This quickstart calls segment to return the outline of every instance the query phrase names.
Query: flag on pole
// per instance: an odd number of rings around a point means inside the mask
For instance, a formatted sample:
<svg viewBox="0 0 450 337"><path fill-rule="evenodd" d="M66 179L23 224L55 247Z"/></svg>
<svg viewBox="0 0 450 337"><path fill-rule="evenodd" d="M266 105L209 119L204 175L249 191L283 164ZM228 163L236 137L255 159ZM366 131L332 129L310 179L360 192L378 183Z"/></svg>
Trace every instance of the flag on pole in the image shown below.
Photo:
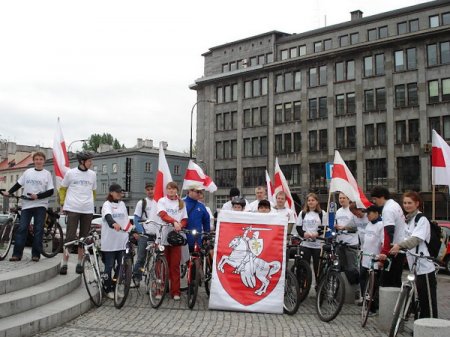
<svg viewBox="0 0 450 337"><path fill-rule="evenodd" d="M372 204L366 197L361 189L358 185L355 179L343 160L338 151L336 149L335 156L333 165L332 178L330 184L330 192L336 192L338 191L344 193L351 201L356 202L357 208L366 208Z"/></svg>
<svg viewBox="0 0 450 337"><path fill-rule="evenodd" d="M182 189L187 190L193 185L199 185L203 186L206 191L210 192L214 192L217 190L217 186L209 176L205 175L201 167L195 163L190 159L185 175Z"/></svg>
<svg viewBox="0 0 450 337"><path fill-rule="evenodd" d="M160 142L159 149L159 154L158 171L156 177L155 187L154 192L154 200L157 201L165 195L165 190L168 183L173 181L167 161L163 149L162 142Z"/></svg>
<svg viewBox="0 0 450 337"><path fill-rule="evenodd" d="M57 125L56 132L54 136L53 147L53 160L54 170L56 178L56 187L58 190L60 186L65 174L70 168L68 155L66 149L65 141L63 136L59 116L57 120Z"/></svg>
<svg viewBox="0 0 450 337"><path fill-rule="evenodd" d="M291 209L294 213L295 214L297 214L295 209L295 205L292 196L286 179L278 163L278 159L277 157L275 163L274 184L273 195L275 196L278 192L282 191L286 193L286 198L287 208Z"/></svg>
<svg viewBox="0 0 450 337"><path fill-rule="evenodd" d="M272 185L270 177L268 172L266 169L265 173L266 177L267 193L267 197L269 202L273 205L277 204L276 203L276 200L274 200L273 189L273 185Z"/></svg>
<svg viewBox="0 0 450 337"><path fill-rule="evenodd" d="M432 169L432 185L446 185L450 187L450 147L444 139L434 130L432 130L432 151L431 155Z"/></svg>

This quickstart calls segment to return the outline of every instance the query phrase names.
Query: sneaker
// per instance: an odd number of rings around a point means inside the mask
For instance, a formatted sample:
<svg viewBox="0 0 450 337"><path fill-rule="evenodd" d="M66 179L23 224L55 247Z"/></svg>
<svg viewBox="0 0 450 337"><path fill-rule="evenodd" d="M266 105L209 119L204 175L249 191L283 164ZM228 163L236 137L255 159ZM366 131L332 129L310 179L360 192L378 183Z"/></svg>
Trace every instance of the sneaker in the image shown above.
<svg viewBox="0 0 450 337"><path fill-rule="evenodd" d="M40 258L39 256L33 256L32 259L33 262L39 262Z"/></svg>
<svg viewBox="0 0 450 337"><path fill-rule="evenodd" d="M379 313L370 311L368 315L368 317L373 317L379 315L377 314Z"/></svg>
<svg viewBox="0 0 450 337"><path fill-rule="evenodd" d="M81 264L77 264L76 266L76 270L75 270L77 274L82 274L83 272L83 268Z"/></svg>
<svg viewBox="0 0 450 337"><path fill-rule="evenodd" d="M114 300L114 292L108 292L106 295L108 298Z"/></svg>
<svg viewBox="0 0 450 337"><path fill-rule="evenodd" d="M173 298L175 301L180 301L180 296L178 295L174 295ZM161 296L160 294L159 296Z"/></svg>
<svg viewBox="0 0 450 337"><path fill-rule="evenodd" d="M16 256L13 256L8 260L12 262L17 262L21 260L22 259Z"/></svg>
<svg viewBox="0 0 450 337"><path fill-rule="evenodd" d="M67 273L67 265L63 265L60 269L60 275L66 275Z"/></svg>

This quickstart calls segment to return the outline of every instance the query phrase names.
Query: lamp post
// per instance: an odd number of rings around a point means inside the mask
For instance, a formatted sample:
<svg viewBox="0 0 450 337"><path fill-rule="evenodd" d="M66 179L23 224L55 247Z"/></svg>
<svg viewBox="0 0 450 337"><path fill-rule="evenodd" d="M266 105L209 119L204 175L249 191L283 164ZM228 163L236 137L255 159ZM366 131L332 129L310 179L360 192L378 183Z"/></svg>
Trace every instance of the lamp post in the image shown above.
<svg viewBox="0 0 450 337"><path fill-rule="evenodd" d="M198 100L192 107L191 111L190 128L190 153L189 158L192 159L193 145L193 115L194 109L199 103L204 102L213 103L217 103L213 100L209 100L201 99L203 100Z"/></svg>
<svg viewBox="0 0 450 337"><path fill-rule="evenodd" d="M75 140L70 143L67 149L67 152L70 152L70 149L73 144L77 142L85 142L89 140L87 139L78 139L80 140Z"/></svg>

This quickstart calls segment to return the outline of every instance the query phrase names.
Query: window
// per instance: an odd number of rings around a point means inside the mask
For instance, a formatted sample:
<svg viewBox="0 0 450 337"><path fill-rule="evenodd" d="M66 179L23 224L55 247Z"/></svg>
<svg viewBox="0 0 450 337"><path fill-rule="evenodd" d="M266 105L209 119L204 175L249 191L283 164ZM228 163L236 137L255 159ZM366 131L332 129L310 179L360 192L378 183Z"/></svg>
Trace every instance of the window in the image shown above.
<svg viewBox="0 0 450 337"><path fill-rule="evenodd" d="M443 13L442 16L442 25L446 25L450 24L450 14L449 12L447 13Z"/></svg>
<svg viewBox="0 0 450 337"><path fill-rule="evenodd" d="M376 108L379 110L385 110L386 108L386 97L385 88L378 88L375 90L376 96Z"/></svg>
<svg viewBox="0 0 450 337"><path fill-rule="evenodd" d="M238 87L237 84L233 84L232 87L232 99L233 101L237 101L238 99L238 90L237 92Z"/></svg>
<svg viewBox="0 0 450 337"><path fill-rule="evenodd" d="M375 29L370 29L367 31L368 37L367 41L373 41L377 39L377 30Z"/></svg>
<svg viewBox="0 0 450 337"><path fill-rule="evenodd" d="M319 85L325 85L327 82L327 66L324 65L319 67Z"/></svg>
<svg viewBox="0 0 450 337"><path fill-rule="evenodd" d="M293 90L293 74L294 73L288 72L284 74L284 91L289 91Z"/></svg>
<svg viewBox="0 0 450 337"><path fill-rule="evenodd" d="M354 80L355 78L355 61L353 60L351 60L346 62L346 66L347 71L346 73L347 77L347 80Z"/></svg>
<svg viewBox="0 0 450 337"><path fill-rule="evenodd" d="M365 103L365 111L373 111L375 106L374 105L374 94L373 90L366 90L364 91Z"/></svg>
<svg viewBox="0 0 450 337"><path fill-rule="evenodd" d="M283 152L282 139L283 135L281 134L277 134L279 135L275 135L275 154L282 154Z"/></svg>
<svg viewBox="0 0 450 337"><path fill-rule="evenodd" d="M272 63L273 61L273 53L267 53L266 56L267 63Z"/></svg>
<svg viewBox="0 0 450 337"><path fill-rule="evenodd" d="M384 54L379 54L375 55L375 74L378 75L383 75L384 73L384 63L385 65L384 58Z"/></svg>
<svg viewBox="0 0 450 337"><path fill-rule="evenodd" d="M356 109L355 102L355 93L347 93L347 114L353 114L356 112L355 107Z"/></svg>
<svg viewBox="0 0 450 337"><path fill-rule="evenodd" d="M396 85L395 88L395 105L397 108L400 107L404 107L406 106L405 87L404 85Z"/></svg>
<svg viewBox="0 0 450 337"><path fill-rule="evenodd" d="M323 41L323 44L324 50L328 50L332 48L332 41L331 39L327 39Z"/></svg>
<svg viewBox="0 0 450 337"><path fill-rule="evenodd" d="M284 88L283 90L283 77L280 73L279 75L276 75L276 87L275 89L276 93L280 93L283 92Z"/></svg>
<svg viewBox="0 0 450 337"><path fill-rule="evenodd" d="M255 138L252 138L252 155L255 156L259 156L260 154L260 148L259 139L257 137L253 137Z"/></svg>
<svg viewBox="0 0 450 337"><path fill-rule="evenodd" d="M440 45L440 63L443 64L450 63L450 42L441 42Z"/></svg>
<svg viewBox="0 0 450 337"><path fill-rule="evenodd" d="M230 159L231 157L231 152L230 141L224 141L223 144L223 152L224 150L223 157L225 159Z"/></svg>
<svg viewBox="0 0 450 337"><path fill-rule="evenodd" d="M236 158L237 156L237 140L231 140L231 158Z"/></svg>
<svg viewBox="0 0 450 337"><path fill-rule="evenodd" d="M264 107L260 107L261 115L261 125L265 126L268 125L268 110L266 106L262 106Z"/></svg>
<svg viewBox="0 0 450 337"><path fill-rule="evenodd" d="M299 55L301 56L306 55L306 45L303 45L299 46Z"/></svg>
<svg viewBox="0 0 450 337"><path fill-rule="evenodd" d="M449 101L450 99L450 79L448 78L446 79L442 79L442 101Z"/></svg>
<svg viewBox="0 0 450 337"><path fill-rule="evenodd" d="M374 72L373 71L373 57L371 56L364 58L364 76L366 77L373 76Z"/></svg>
<svg viewBox="0 0 450 337"><path fill-rule="evenodd" d="M261 79L261 95L267 95L268 93L268 82L267 77L265 77Z"/></svg>
<svg viewBox="0 0 450 337"><path fill-rule="evenodd" d="M318 85L317 72L317 68L310 68L309 71L309 86L311 87L316 86Z"/></svg>
<svg viewBox="0 0 450 337"><path fill-rule="evenodd" d="M281 50L281 60L284 60L288 59L288 51L286 48L285 50Z"/></svg>
<svg viewBox="0 0 450 337"><path fill-rule="evenodd" d="M317 193L326 192L327 188L325 163L312 163L309 165L310 173L309 171L310 181L310 190L315 192Z"/></svg>
<svg viewBox="0 0 450 337"><path fill-rule="evenodd" d="M297 101L295 102L294 103L294 120L296 120L300 121L301 117L301 101Z"/></svg>
<svg viewBox="0 0 450 337"><path fill-rule="evenodd" d="M402 22L397 24L397 34L399 35L407 33L407 22Z"/></svg>
<svg viewBox="0 0 450 337"><path fill-rule="evenodd" d="M403 192L410 190L419 191L421 186L420 185L420 164L418 155L411 157L397 157L397 171L398 191Z"/></svg>
<svg viewBox="0 0 450 337"><path fill-rule="evenodd" d="M216 170L215 173L215 177L214 181L218 187L235 187L236 185L236 178L237 174L236 173L236 169L224 169L220 170Z"/></svg>
<svg viewBox="0 0 450 337"><path fill-rule="evenodd" d="M433 15L435 16L430 16L429 19L429 26L430 28L434 28L439 26L439 15Z"/></svg>
<svg viewBox="0 0 450 337"><path fill-rule="evenodd" d="M252 82L250 81L245 81L244 84L244 98L251 98L252 96Z"/></svg>
<svg viewBox="0 0 450 337"><path fill-rule="evenodd" d="M223 149L223 143L221 142L216 142L216 157L214 158L219 159L223 159L223 154L224 156Z"/></svg>
<svg viewBox="0 0 450 337"><path fill-rule="evenodd" d="M152 172L152 166L150 162L145 162L145 164L144 171L147 172Z"/></svg>
<svg viewBox="0 0 450 337"><path fill-rule="evenodd" d="M231 100L231 87L232 86L228 85L224 87L225 95L224 95L225 97L224 98L225 102L230 102Z"/></svg>
<svg viewBox="0 0 450 337"><path fill-rule="evenodd" d="M378 35L380 39L383 38L387 38L388 36L388 28L387 26L383 26L383 27L378 28Z"/></svg>
<svg viewBox="0 0 450 337"><path fill-rule="evenodd" d="M416 69L417 65L416 50L415 46L414 48L410 48L406 50L407 63L406 64L408 70Z"/></svg>
<svg viewBox="0 0 450 337"><path fill-rule="evenodd" d="M265 55L259 55L258 58L258 64L259 64L261 65L265 63Z"/></svg>
<svg viewBox="0 0 450 337"><path fill-rule="evenodd" d="M341 149L344 148L345 144L345 128L341 127L340 128L336 128L336 147L337 149Z"/></svg>
<svg viewBox="0 0 450 337"><path fill-rule="evenodd" d="M258 79L254 80L252 82L253 97L258 96L260 96L261 92L260 94L260 80Z"/></svg>
<svg viewBox="0 0 450 337"><path fill-rule="evenodd" d="M295 164L293 165L284 165L280 166L280 168L284 174L286 179L289 186L300 185L301 181L300 166L300 164Z"/></svg>
<svg viewBox="0 0 450 337"><path fill-rule="evenodd" d="M284 120L285 122L289 122L292 121L292 103L285 103L284 106Z"/></svg>
<svg viewBox="0 0 450 337"><path fill-rule="evenodd" d="M316 119L317 117L317 99L315 98L311 99L309 99L309 119Z"/></svg>
<svg viewBox="0 0 450 337"><path fill-rule="evenodd" d="M296 71L295 73L294 71L294 90L300 90L301 88L301 73L300 71Z"/></svg>
<svg viewBox="0 0 450 337"><path fill-rule="evenodd" d="M405 67L404 54L403 50L399 50L401 51L395 51L394 54L395 67L395 71L401 71L405 70Z"/></svg>
<svg viewBox="0 0 450 337"><path fill-rule="evenodd" d="M346 145L347 148L355 148L356 146L356 127L354 126L348 126L350 127L346 127L347 140Z"/></svg>
<svg viewBox="0 0 450 337"><path fill-rule="evenodd" d="M259 108L252 108L252 126L260 126L261 124L260 112Z"/></svg>
<svg viewBox="0 0 450 337"><path fill-rule="evenodd" d="M418 106L418 94L417 83L409 83L408 85L407 83L408 106Z"/></svg>
<svg viewBox="0 0 450 337"><path fill-rule="evenodd" d="M339 82L344 80L344 62L339 62L335 64L335 81Z"/></svg>
<svg viewBox="0 0 450 337"><path fill-rule="evenodd" d="M406 121L397 121L395 124L395 131L396 129L395 138L395 143L398 144L405 144L406 142Z"/></svg>
<svg viewBox="0 0 450 337"><path fill-rule="evenodd" d="M432 132L433 128L437 133L441 134L441 128L440 121L440 117L433 117L429 118L429 135L428 139L430 140L432 139L431 134L432 136Z"/></svg>
<svg viewBox="0 0 450 337"><path fill-rule="evenodd" d="M246 138L243 140L244 152L244 157L250 157L252 154L251 140L250 138Z"/></svg>
<svg viewBox="0 0 450 337"><path fill-rule="evenodd" d="M323 51L322 50L322 41L317 41L319 42L314 42L314 51L315 53Z"/></svg>
<svg viewBox="0 0 450 337"><path fill-rule="evenodd" d="M345 109L344 94L339 94L341 95L336 95L336 115L344 115L345 113Z"/></svg>
<svg viewBox="0 0 450 337"><path fill-rule="evenodd" d="M409 120L408 123L408 128L409 142L412 143L418 143L419 141L419 120L417 119L413 119L415 120Z"/></svg>
<svg viewBox="0 0 450 337"><path fill-rule="evenodd" d="M118 171L118 165L117 163L113 163L112 166L112 173L117 173Z"/></svg>
<svg viewBox="0 0 450 337"><path fill-rule="evenodd" d="M374 125L372 124L367 124L369 125L365 125L365 146L374 146L375 144Z"/></svg>
<svg viewBox="0 0 450 337"><path fill-rule="evenodd" d="M291 153L292 151L292 135L290 133L286 133L285 135L284 133L284 153Z"/></svg>
<svg viewBox="0 0 450 337"><path fill-rule="evenodd" d="M251 127L252 125L252 121L251 110L249 109L245 109L243 112L244 123L244 128L247 127Z"/></svg>
<svg viewBox="0 0 450 337"><path fill-rule="evenodd" d="M348 35L344 35L339 37L339 46L341 47L345 47L349 45L349 37Z"/></svg>
<svg viewBox="0 0 450 337"><path fill-rule="evenodd" d="M428 99L429 103L435 103L439 102L439 81L437 80L433 80L428 82Z"/></svg>
<svg viewBox="0 0 450 337"><path fill-rule="evenodd" d="M297 48L295 47L291 48L290 47L289 53L290 51L290 58L294 58L297 57Z"/></svg>
<svg viewBox="0 0 450 337"><path fill-rule="evenodd" d="M376 186L383 186L387 187L387 164L386 159L371 159L366 161L366 190L372 190Z"/></svg>
<svg viewBox="0 0 450 337"><path fill-rule="evenodd" d="M443 137L445 140L449 140L450 138L450 116L443 116Z"/></svg>
<svg viewBox="0 0 450 337"><path fill-rule="evenodd" d="M236 70L236 65L237 67L236 62L230 62L230 71L232 71Z"/></svg>
<svg viewBox="0 0 450 337"><path fill-rule="evenodd" d="M277 124L281 124L283 121L282 114L283 110L283 106L280 104L275 106L275 123Z"/></svg>
<svg viewBox="0 0 450 337"><path fill-rule="evenodd" d="M174 175L180 175L180 165L174 165L174 171L173 169Z"/></svg>
<svg viewBox="0 0 450 337"><path fill-rule="evenodd" d="M311 131L309 131L309 150L310 152L315 151L317 151L317 131L315 130Z"/></svg>
<svg viewBox="0 0 450 337"><path fill-rule="evenodd" d="M327 116L327 97L320 97L319 100L319 118L326 118Z"/></svg>
<svg viewBox="0 0 450 337"><path fill-rule="evenodd" d="M222 64L222 72L224 73L229 71L229 67L228 63L224 63L226 64Z"/></svg>
<svg viewBox="0 0 450 337"><path fill-rule="evenodd" d="M231 114L230 112L226 112L223 114L224 118L224 130L231 130Z"/></svg>
<svg viewBox="0 0 450 337"><path fill-rule="evenodd" d="M301 133L299 132L295 132L294 135L294 152L301 152Z"/></svg>
<svg viewBox="0 0 450 337"><path fill-rule="evenodd" d="M386 123L378 123L377 126L377 145L382 146L386 145Z"/></svg>
<svg viewBox="0 0 450 337"><path fill-rule="evenodd" d="M319 130L319 150L325 150L328 148L327 139L327 129L321 129L323 130Z"/></svg>
<svg viewBox="0 0 450 337"><path fill-rule="evenodd" d="M231 126L233 130L236 130L237 129L238 119L237 111L232 111L231 114Z"/></svg>
<svg viewBox="0 0 450 337"><path fill-rule="evenodd" d="M244 168L243 171L243 186L246 187L253 187L266 184L265 183L265 167L252 167L248 168Z"/></svg>
<svg viewBox="0 0 450 337"><path fill-rule="evenodd" d="M354 33L350 34L350 43L353 45L359 43L359 33Z"/></svg>
<svg viewBox="0 0 450 337"><path fill-rule="evenodd" d="M216 87L216 99L217 103L223 103L223 94L222 87L218 87L217 89Z"/></svg>
<svg viewBox="0 0 450 337"><path fill-rule="evenodd" d="M250 57L250 66L254 66L257 65L257 58L255 55L254 57Z"/></svg>
<svg viewBox="0 0 450 337"><path fill-rule="evenodd" d="M431 45L427 45L427 54L428 66L433 66L438 64L437 55L437 44L429 44Z"/></svg>
<svg viewBox="0 0 450 337"><path fill-rule="evenodd" d="M409 31L411 32L415 32L419 30L419 20L417 19L413 19L415 20L410 20L409 23Z"/></svg>

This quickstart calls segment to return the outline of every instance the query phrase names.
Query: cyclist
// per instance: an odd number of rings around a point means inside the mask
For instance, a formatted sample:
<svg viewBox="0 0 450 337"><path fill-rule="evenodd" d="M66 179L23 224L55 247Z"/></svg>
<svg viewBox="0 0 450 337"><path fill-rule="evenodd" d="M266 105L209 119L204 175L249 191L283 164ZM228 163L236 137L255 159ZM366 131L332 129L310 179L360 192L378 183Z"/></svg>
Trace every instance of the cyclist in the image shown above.
<svg viewBox="0 0 450 337"><path fill-rule="evenodd" d="M159 218L157 216L157 203L154 199L154 183L146 183L145 188L146 197L143 199L137 202L134 214L134 222L136 233L156 234L158 229L156 228L154 224L148 223L141 224L141 221L151 220L152 221L158 222ZM149 238L143 236L135 235L135 239L137 240L137 259L133 271L133 275L136 286L138 286L142 278L142 269L146 256L146 249Z"/></svg>
<svg viewBox="0 0 450 337"><path fill-rule="evenodd" d="M235 211L244 211L244 210L246 206L246 201L243 197L237 196L231 200L232 209L230 210Z"/></svg>
<svg viewBox="0 0 450 337"><path fill-rule="evenodd" d="M188 188L188 195L183 199L185 204L188 217L187 226L186 228L189 230L196 230L199 232L210 232L210 216L204 205L199 201L200 195L204 188L200 185L193 185ZM189 247L189 251L193 251L194 245L194 238L191 234L187 234L187 239ZM199 235L197 238L197 243L201 245L202 238Z"/></svg>
<svg viewBox="0 0 450 337"><path fill-rule="evenodd" d="M32 247L32 261L38 262L42 251L43 227L45 221L46 211L48 204L48 199L53 193L54 189L52 176L49 171L44 169L46 155L42 152L37 152L32 155L33 162L35 167L26 170L18 180L16 184L7 192L2 192L3 196L8 196L23 187L23 194L27 196L27 199L22 200L22 210L18 229L16 230L13 254L10 260L14 262L22 259L23 252L26 241L28 231L28 227L32 218L34 219L33 226L34 235Z"/></svg>
<svg viewBox="0 0 450 337"><path fill-rule="evenodd" d="M274 207L274 211L278 213L280 213L287 218L288 226L287 233L290 234L296 221L295 220L295 214L290 208L286 207L286 195L284 191L279 191L276 195L276 204Z"/></svg>
<svg viewBox="0 0 450 337"><path fill-rule="evenodd" d="M318 196L314 193L309 193L306 198L306 202L303 209L299 214L296 225L296 228L299 235L305 239L312 239L307 241L302 241L301 245L301 249L303 253L303 259L309 263L310 263L312 257L313 262L315 281L317 283L317 277L321 247L321 243L313 239L318 238L320 230L322 231L327 222L326 213L321 209Z"/></svg>
<svg viewBox="0 0 450 337"><path fill-rule="evenodd" d="M127 231L131 229L131 225L129 221L127 208L122 200L123 190L120 185L114 183L109 186L109 192L107 198L102 207L102 216L101 247L105 262L105 269L104 273L108 276L105 280L105 289L107 297L114 300L114 293L112 287L112 280L111 275L113 267L116 265L116 271L120 267L122 256L126 248L126 245L129 237Z"/></svg>
<svg viewBox="0 0 450 337"><path fill-rule="evenodd" d="M166 195L157 201L157 213L163 222L172 225L168 229L165 226L162 237L162 241L165 246L165 253L167 258L169 270L170 290L170 294L175 301L180 301L180 273L181 251L181 245L169 245L168 239L172 231L178 232L187 225L187 213L185 205L178 195L178 185L174 182L169 182L166 187Z"/></svg>
<svg viewBox="0 0 450 337"><path fill-rule="evenodd" d="M67 214L67 220L66 243L75 240L79 223L79 238L88 236L94 212L94 202L96 191L96 173L91 170L93 154L86 151L77 153L77 159L79 163L78 167L70 169L64 176L59 192L60 203L64 212ZM80 274L84 271L81 265L84 252L82 247L78 247L78 262L76 266L76 273ZM60 274L63 275L67 274L67 263L70 256L64 254Z"/></svg>
<svg viewBox="0 0 450 337"><path fill-rule="evenodd" d="M393 246L389 253L397 256L400 249L407 249L413 253L418 254L423 253L424 256L430 256L426 243L430 241L430 224L428 220L425 216L421 216L416 223L416 215L421 214L420 210L423 204L423 200L417 192L405 192L403 195L403 207L406 213L406 238ZM417 267L416 271L417 275L416 283L420 308L420 318L437 318L438 314L436 294L437 283L436 279L434 263L426 259L422 258L417 263ZM407 255L409 267L412 268L415 257Z"/></svg>

